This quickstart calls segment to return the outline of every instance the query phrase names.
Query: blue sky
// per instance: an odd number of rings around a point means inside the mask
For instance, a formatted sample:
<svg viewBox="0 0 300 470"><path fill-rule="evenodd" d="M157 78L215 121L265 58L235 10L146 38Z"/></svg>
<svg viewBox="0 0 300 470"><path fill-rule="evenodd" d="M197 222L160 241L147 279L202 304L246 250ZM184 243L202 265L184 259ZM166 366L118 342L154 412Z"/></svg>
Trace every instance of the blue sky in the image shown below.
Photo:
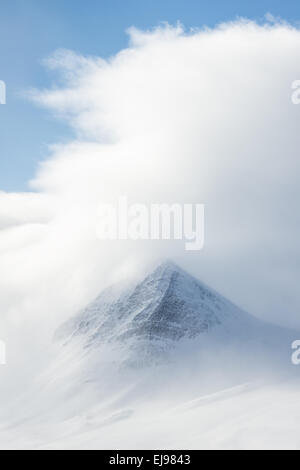
<svg viewBox="0 0 300 470"><path fill-rule="evenodd" d="M22 97L22 92L32 87L49 87L57 77L43 67L42 60L58 48L68 48L84 54L90 54L108 57L127 45L126 29L133 25L140 28L150 28L165 20L172 24L179 20L187 27L212 26L220 22L233 19L239 16L260 20L268 12L292 22L300 21L300 7L299 0L256 0L252 1L220 0L201 1L195 0L1 0L0 21L0 79L7 83L7 105L0 105L0 190L11 191L28 190L28 181L34 175L38 162L47 156L47 145L56 142L62 142L71 138L71 131L61 122L57 121L47 112L36 107Z"/></svg>

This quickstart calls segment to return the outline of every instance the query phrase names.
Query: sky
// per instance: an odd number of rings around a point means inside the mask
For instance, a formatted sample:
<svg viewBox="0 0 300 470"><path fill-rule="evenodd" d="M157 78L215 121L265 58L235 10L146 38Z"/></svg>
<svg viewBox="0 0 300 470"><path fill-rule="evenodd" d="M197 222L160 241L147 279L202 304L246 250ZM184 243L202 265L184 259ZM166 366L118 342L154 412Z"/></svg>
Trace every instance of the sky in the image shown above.
<svg viewBox="0 0 300 470"><path fill-rule="evenodd" d="M8 3L0 22L10 17L1 28L0 48L5 61L0 76L8 85L7 105L0 105L2 125L0 215L0 339L6 342L12 366L4 369L14 383L15 369L22 370L29 363L34 369L47 359L45 345L50 347L55 329L94 299L104 287L121 279L140 275L145 266L162 258L170 258L240 307L261 319L300 330L299 309L300 305L299 188L300 108L292 103L292 83L300 77L300 30L295 10L277 11L273 4L272 15L263 16L271 8L268 4L242 12L227 1L225 8L199 10L199 3L162 2L164 6L137 8L133 2L95 2L99 9L95 14L85 1L77 11L73 3L62 11L63 2L42 3L25 1L17 11ZM114 203L124 194L130 203L205 204L205 248L198 252L186 252L182 241L104 241L97 238L97 217L100 202ZM247 21L236 15L251 17ZM110 11L112 4L121 6Z"/></svg>
<svg viewBox="0 0 300 470"><path fill-rule="evenodd" d="M69 141L74 135L68 124L36 106L25 97L27 91L32 88L48 88L57 84L58 76L43 65L43 61L56 50L62 48L72 50L80 54L109 57L128 45L127 29L132 26L142 29L152 28L165 21L175 25L178 20L188 29L192 27L213 26L221 22L232 20L239 16L261 21L266 13L281 17L290 22L298 23L300 15L299 2L295 0L279 1L254 0L250 2L215 0L208 1L190 0L154 0L150 2L133 0L1 0L0 29L0 80L5 80L7 87L7 104L0 107L0 191L28 191L28 183L34 176L39 162L44 160L49 154L48 146L54 143Z"/></svg>
<svg viewBox="0 0 300 470"><path fill-rule="evenodd" d="M54 320L54 315L66 315L89 302L118 270L127 273L147 258L171 258L246 310L266 319L290 326L299 325L299 230L299 109L292 101L292 83L299 76L300 66L295 57L299 56L300 42L299 27L268 17L264 23L247 20L232 21L210 29L187 31L182 26L165 24L151 30L132 28L129 32L129 46L116 52L107 61L100 56L59 49L43 64L55 78L54 85L45 86L41 83L26 96L31 107L52 119L58 115L63 126L70 130L71 137L63 142L54 134L53 141L30 186L31 192L0 192L0 248L1 268L0 285L2 308L8 318L46 314L41 305L50 304L49 320ZM198 252L185 252L181 243L145 242L110 244L96 237L97 215L100 202L114 203L124 194L130 203L205 204L205 248ZM41 134L34 136L40 145Z"/></svg>
<svg viewBox="0 0 300 470"><path fill-rule="evenodd" d="M7 105L0 105L0 338L7 346L8 367L1 368L0 402L4 403L16 391L30 390L30 384L35 382L51 364L50 357L54 352L53 334L60 325L90 303L108 285L134 276L137 283L148 267L164 258L169 258L237 305L260 319L291 328L297 339L300 331L300 258L299 241L300 107L292 103L292 83L300 77L300 34L298 1L254 1L250 2L173 0L148 1L1 0L0 23L0 78L7 84ZM186 252L182 240L164 241L99 240L96 235L100 203L115 203L124 194L130 203L205 204L205 241L203 251Z"/></svg>

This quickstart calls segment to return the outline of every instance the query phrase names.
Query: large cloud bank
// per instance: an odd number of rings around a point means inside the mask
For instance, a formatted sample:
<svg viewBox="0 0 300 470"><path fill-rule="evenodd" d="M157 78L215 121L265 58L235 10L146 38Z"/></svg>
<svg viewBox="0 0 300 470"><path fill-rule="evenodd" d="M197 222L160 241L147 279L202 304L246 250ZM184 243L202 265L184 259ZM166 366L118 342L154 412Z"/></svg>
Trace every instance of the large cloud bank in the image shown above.
<svg viewBox="0 0 300 470"><path fill-rule="evenodd" d="M300 30L284 23L258 25L252 22L239 21L211 29L185 32L181 26L173 27L166 25L147 32L131 29L129 47L108 60L95 57L83 57L69 51L58 51L46 63L61 74L60 85L47 90L31 92L31 98L74 127L75 141L51 148L51 156L41 164L28 194L0 194L0 282L1 334L8 343L12 360L20 361L19 348L29 352L31 344L41 345L50 336L56 325L91 299L105 283L139 269L143 261L164 256L173 257L208 283L254 314L289 326L299 326L300 301L298 283L300 276L299 232L300 225L298 203L300 199L299 173L300 108L291 103L291 83L300 76ZM115 201L120 195L127 195L130 202L161 203L204 203L206 207L206 241L204 251L187 253L182 243L152 242L101 242L96 237L95 223L98 203Z"/></svg>

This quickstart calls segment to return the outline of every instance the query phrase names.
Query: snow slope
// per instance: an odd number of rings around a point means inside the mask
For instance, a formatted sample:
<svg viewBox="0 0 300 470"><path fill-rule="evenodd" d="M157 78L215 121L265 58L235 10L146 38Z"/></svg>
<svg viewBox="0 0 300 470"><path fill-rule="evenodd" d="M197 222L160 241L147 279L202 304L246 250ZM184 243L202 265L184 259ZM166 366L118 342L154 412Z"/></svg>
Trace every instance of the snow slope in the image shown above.
<svg viewBox="0 0 300 470"><path fill-rule="evenodd" d="M117 285L105 290L86 308L60 327L56 332L51 364L43 373L36 377L30 388L18 391L0 412L0 448L55 449L77 449L176 448L180 449L257 448L300 448L299 368L291 365L291 342L298 337L299 333L265 323L245 312L171 262L164 262L145 277L130 284Z"/></svg>
<svg viewBox="0 0 300 470"><path fill-rule="evenodd" d="M109 343L122 349L123 358L136 365L157 362L161 356L164 361L170 354L174 355L174 349L182 349L182 344L189 349L194 349L193 354L206 343L213 345L216 340L232 344L236 341L244 344L255 343L254 349L263 348L272 353L283 348L289 353L290 344L296 333L263 322L239 308L212 289L190 275L172 262L167 261L160 265L143 279L138 280L129 287L120 285L105 290L85 309L57 330L56 339L67 345L73 341L81 342L83 348L93 349ZM189 344L191 339L198 340Z"/></svg>

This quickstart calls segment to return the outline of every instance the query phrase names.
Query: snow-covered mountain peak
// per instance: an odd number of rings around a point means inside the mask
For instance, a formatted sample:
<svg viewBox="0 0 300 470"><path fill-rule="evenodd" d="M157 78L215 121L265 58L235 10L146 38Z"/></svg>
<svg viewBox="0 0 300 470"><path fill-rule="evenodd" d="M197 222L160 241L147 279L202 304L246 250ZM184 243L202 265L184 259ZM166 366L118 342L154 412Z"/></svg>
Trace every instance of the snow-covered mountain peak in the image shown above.
<svg viewBox="0 0 300 470"><path fill-rule="evenodd" d="M92 346L106 342L153 342L165 344L185 338L193 338L221 327L226 331L232 330L246 330L258 321L235 306L213 290L203 284L171 261L165 261L159 265L144 278L138 280L129 288L121 288L117 286L104 290L89 306L61 327L56 336L66 341L79 337L83 339L86 346Z"/></svg>
<svg viewBox="0 0 300 470"><path fill-rule="evenodd" d="M156 363L171 352L174 359L175 349L180 357L199 357L200 352L210 350L209 356L213 355L217 344L219 349L236 350L238 355L247 348L251 354L261 350L262 357L268 350L273 357L274 351L283 348L282 358L289 353L292 332L264 322L242 310L224 297L188 273L171 261L165 261L152 270L148 274L130 284L119 284L106 289L88 306L59 328L55 336L65 345L73 345L86 352L92 352L103 358L102 352L96 350L102 346L106 352L109 348L109 353L104 352L104 356L118 363L137 364Z"/></svg>

